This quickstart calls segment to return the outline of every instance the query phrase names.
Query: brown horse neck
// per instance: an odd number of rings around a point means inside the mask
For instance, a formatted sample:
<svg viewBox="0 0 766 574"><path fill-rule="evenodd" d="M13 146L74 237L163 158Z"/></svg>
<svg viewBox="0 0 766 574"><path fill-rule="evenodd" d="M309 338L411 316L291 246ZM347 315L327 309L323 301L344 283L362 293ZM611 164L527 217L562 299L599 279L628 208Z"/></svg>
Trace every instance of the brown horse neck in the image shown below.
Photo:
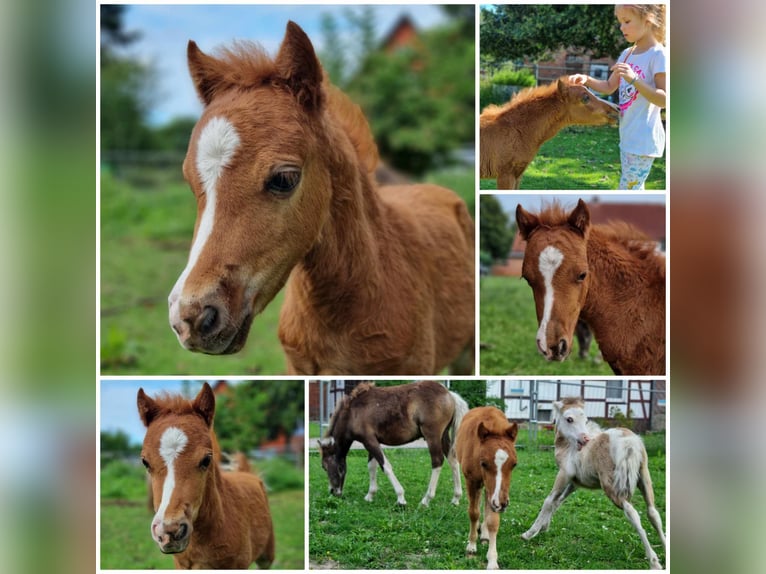
<svg viewBox="0 0 766 574"><path fill-rule="evenodd" d="M364 166L353 160L354 155L345 154L344 160L330 167L333 188L329 219L325 224L317 241L298 266L295 279L304 281L304 293L321 300L326 295L336 299L341 295L357 297L367 294L374 298L374 287L380 283L378 276L382 273L381 254L386 249L389 224L386 218L387 212L378 195L373 179Z"/></svg>

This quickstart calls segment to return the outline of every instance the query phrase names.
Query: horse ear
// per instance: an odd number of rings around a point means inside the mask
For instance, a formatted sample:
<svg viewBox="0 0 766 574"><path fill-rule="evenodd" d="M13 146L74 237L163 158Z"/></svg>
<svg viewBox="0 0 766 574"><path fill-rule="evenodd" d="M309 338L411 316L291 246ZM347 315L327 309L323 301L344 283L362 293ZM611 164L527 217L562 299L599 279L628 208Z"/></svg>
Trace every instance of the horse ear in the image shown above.
<svg viewBox="0 0 766 574"><path fill-rule="evenodd" d="M577 205L568 217L568 221L569 225L581 233L583 237L587 236L590 226L590 215L588 207L582 199L579 199Z"/></svg>
<svg viewBox="0 0 766 574"><path fill-rule="evenodd" d="M553 401L552 405L556 414L560 414L561 413L564 406L563 402L559 401Z"/></svg>
<svg viewBox="0 0 766 574"><path fill-rule="evenodd" d="M316 56L312 43L304 31L295 22L289 21L286 28L286 33L276 58L275 63L278 77L283 80L301 106L310 111L318 110L322 104L323 98L322 90L323 70Z"/></svg>
<svg viewBox="0 0 766 574"><path fill-rule="evenodd" d="M516 422L512 422L507 428L505 432L506 436L512 441L515 442L518 432L518 426Z"/></svg>
<svg viewBox="0 0 766 574"><path fill-rule="evenodd" d="M197 413L201 415L208 427L212 427L215 410L215 396L209 384L205 382L201 390L195 399L192 406Z"/></svg>
<svg viewBox="0 0 766 574"><path fill-rule="evenodd" d="M524 210L520 203L518 204L516 210L516 219L519 232L522 238L526 240L529 236L539 225L539 219L534 215Z"/></svg>
<svg viewBox="0 0 766 574"><path fill-rule="evenodd" d="M223 75L220 71L221 66L218 60L202 52L194 41L189 40L187 47L187 60L189 71L197 93L204 105L209 105L215 95L224 88L227 84Z"/></svg>
<svg viewBox="0 0 766 574"><path fill-rule="evenodd" d="M156 402L144 392L143 388L139 388L137 395L137 406L140 418L147 428L156 417L160 409Z"/></svg>
<svg viewBox="0 0 766 574"><path fill-rule="evenodd" d="M564 77L560 77L557 82L557 91L562 97L566 97L568 93L568 89L570 85L569 81Z"/></svg>
<svg viewBox="0 0 766 574"><path fill-rule="evenodd" d="M485 426L483 422L480 422L477 430L477 434L480 440L480 441L484 441L491 433L490 432Z"/></svg>

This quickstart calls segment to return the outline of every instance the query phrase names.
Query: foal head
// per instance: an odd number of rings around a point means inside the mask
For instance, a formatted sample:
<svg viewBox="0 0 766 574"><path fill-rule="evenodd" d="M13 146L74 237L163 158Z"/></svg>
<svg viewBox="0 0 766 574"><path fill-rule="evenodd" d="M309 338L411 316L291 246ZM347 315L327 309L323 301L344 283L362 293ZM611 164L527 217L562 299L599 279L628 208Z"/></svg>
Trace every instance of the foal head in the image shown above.
<svg viewBox="0 0 766 574"><path fill-rule="evenodd" d="M508 505L511 474L517 463L515 444L518 428L516 422L512 423L500 434L491 431L481 422L478 426L477 434L479 439L478 457L486 493L487 501L492 511L497 512L503 512Z"/></svg>
<svg viewBox="0 0 766 574"><path fill-rule="evenodd" d="M342 496L342 493L346 475L346 461L345 457L340 456L337 445L333 437L318 440L318 442L321 458L321 464L328 476L330 493L336 496Z"/></svg>
<svg viewBox="0 0 766 574"><path fill-rule="evenodd" d="M557 432L566 439L569 443L577 446L577 450L581 450L589 441L591 437L588 428L588 419L584 410L584 401L578 397L567 397L559 401L554 401L553 405L556 421L556 426Z"/></svg>
<svg viewBox="0 0 766 574"><path fill-rule="evenodd" d="M155 514L151 524L151 536L163 553L177 553L185 550L191 539L193 524L198 514L208 483L217 464L215 460L215 443L212 431L215 402L213 392L206 382L193 402L177 397L150 398L140 388L137 397L137 404L140 417L147 428L141 455L143 463L151 478Z"/></svg>
<svg viewBox="0 0 766 574"><path fill-rule="evenodd" d="M560 99L567 105L568 118L570 123L580 125L593 125L616 124L619 119L619 107L595 95L583 86L570 83L565 76L557 80L557 89Z"/></svg>
<svg viewBox="0 0 766 574"><path fill-rule="evenodd" d="M214 354L235 353L244 346L253 317L262 311L284 285L292 268L313 247L329 215L331 194L329 158L338 153L338 146L329 144L323 113L326 98L322 71L309 38L291 21L276 59L271 59L258 46L242 43L216 57L206 55L191 41L188 46L188 65L194 84L205 108L192 134L182 171L197 199L197 218L188 262L169 295L169 321L181 345L190 350Z"/></svg>
<svg viewBox="0 0 766 574"><path fill-rule="evenodd" d="M527 241L522 268L522 276L532 288L539 328L536 337L538 350L549 360L564 360L571 351L574 331L587 295L590 279L588 272L587 241L590 229L590 215L586 204L580 199L576 207L568 215L556 203L538 215L531 214L518 205L516 211L516 218L520 235Z"/></svg>

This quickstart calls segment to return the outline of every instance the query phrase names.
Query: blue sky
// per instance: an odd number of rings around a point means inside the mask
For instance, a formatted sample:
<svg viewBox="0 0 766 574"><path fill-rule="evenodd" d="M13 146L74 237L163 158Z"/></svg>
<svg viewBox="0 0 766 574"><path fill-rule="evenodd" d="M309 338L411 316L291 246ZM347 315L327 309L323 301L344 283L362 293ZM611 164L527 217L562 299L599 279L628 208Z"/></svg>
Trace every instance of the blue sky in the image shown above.
<svg viewBox="0 0 766 574"><path fill-rule="evenodd" d="M349 10L358 10L358 6L350 5L129 5L125 15L125 30L141 32L141 38L126 51L154 67L157 79L155 100L149 116L150 123L159 125L178 115L198 116L202 110L187 72L186 49L188 40L193 39L205 52L236 39L258 41L269 53L274 54L280 45L287 21L292 19L306 31L318 52L322 50L320 18L324 12L335 16L341 38L344 43L351 44L349 28L344 14ZM445 21L445 16L439 6L413 4L409 5L376 5L374 21L378 38L384 37L403 13L409 15L417 27L426 29Z"/></svg>
<svg viewBox="0 0 766 574"><path fill-rule="evenodd" d="M148 395L153 396L162 391L177 393L181 392L183 382L175 380L102 380L100 398L100 431L113 431L121 430L127 433L133 443L142 444L145 429L139 417L136 404L136 398L138 390L141 386ZM192 381L190 385L192 393L196 393L201 386L201 382Z"/></svg>

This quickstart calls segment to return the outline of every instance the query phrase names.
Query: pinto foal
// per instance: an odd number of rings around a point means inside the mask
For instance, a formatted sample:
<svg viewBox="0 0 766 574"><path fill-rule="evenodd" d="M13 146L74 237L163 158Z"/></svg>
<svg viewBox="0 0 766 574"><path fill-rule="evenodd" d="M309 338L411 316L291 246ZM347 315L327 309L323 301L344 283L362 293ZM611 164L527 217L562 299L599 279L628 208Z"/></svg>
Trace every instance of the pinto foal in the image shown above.
<svg viewBox="0 0 766 574"><path fill-rule="evenodd" d="M656 530L664 547L666 543L660 515L655 506L651 477L648 468L646 451L642 440L627 428L616 428L603 431L593 422L588 420L584 410L584 401L578 397L569 397L553 403L556 419L555 456L559 470L552 489L533 525L521 536L526 540L533 538L540 532L548 529L553 514L568 496L579 486L592 489L601 488L612 502L623 511L626 517L639 534L652 569L662 569L658 557L652 548L637 512L629 502L637 486L645 500L650 521Z"/></svg>
<svg viewBox="0 0 766 574"><path fill-rule="evenodd" d="M163 553L173 554L175 567L181 569L247 569L254 561L262 568L268 568L274 560L274 532L264 484L259 477L248 472L222 472L219 466L221 455L213 429L215 396L206 382L193 402L178 396L149 397L140 388L137 397L138 412L147 429L141 454L143 463L151 478L155 514L151 524L151 536Z"/></svg>

